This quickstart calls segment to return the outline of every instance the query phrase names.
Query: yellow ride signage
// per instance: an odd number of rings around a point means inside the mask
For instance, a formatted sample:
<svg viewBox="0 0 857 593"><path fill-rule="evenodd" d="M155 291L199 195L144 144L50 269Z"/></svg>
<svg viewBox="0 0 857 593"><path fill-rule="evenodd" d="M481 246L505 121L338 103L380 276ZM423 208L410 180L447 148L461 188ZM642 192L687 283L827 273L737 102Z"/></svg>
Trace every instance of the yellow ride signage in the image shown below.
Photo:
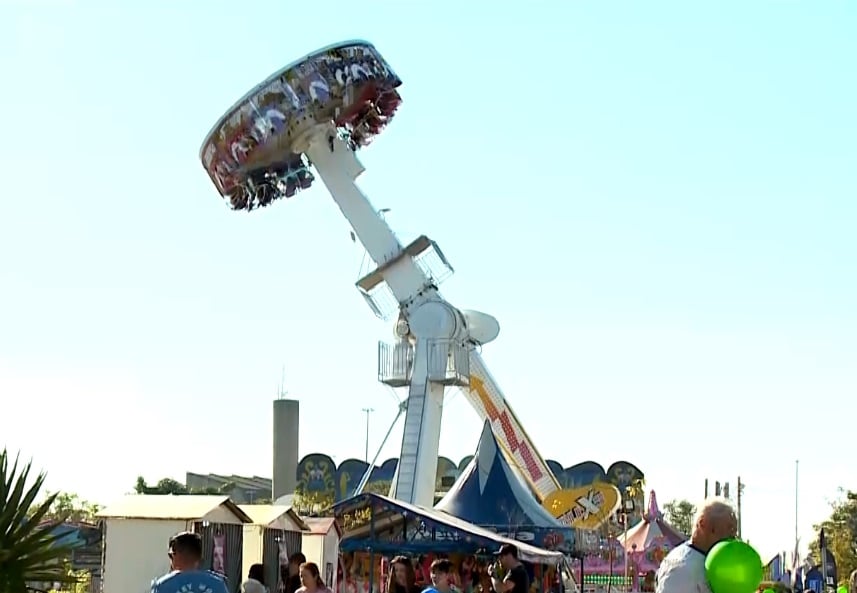
<svg viewBox="0 0 857 593"><path fill-rule="evenodd" d="M619 509L621 502L621 494L617 487L608 483L595 483L588 486L579 488L558 490L547 496L543 503L545 508L562 523L574 528L589 530L595 529L604 523Z"/></svg>

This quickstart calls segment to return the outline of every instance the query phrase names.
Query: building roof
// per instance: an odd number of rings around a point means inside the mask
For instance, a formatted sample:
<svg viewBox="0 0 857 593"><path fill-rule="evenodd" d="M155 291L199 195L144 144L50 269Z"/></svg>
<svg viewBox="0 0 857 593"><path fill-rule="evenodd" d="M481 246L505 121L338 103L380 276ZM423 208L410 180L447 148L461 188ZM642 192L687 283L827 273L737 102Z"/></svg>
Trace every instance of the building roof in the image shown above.
<svg viewBox="0 0 857 593"><path fill-rule="evenodd" d="M543 549L499 535L494 532L472 524L439 510L428 509L373 493L363 493L334 505L336 516L340 517L357 509L377 506L386 507L386 514L408 515L412 517L419 517L464 535L472 543L481 543L486 545L499 546L503 544L513 544L518 550L519 558L527 562L542 564L559 565L565 560L562 553ZM339 545L345 550L344 544L348 538L364 535L370 530L369 525L364 525L351 533L347 533L345 539ZM376 540L369 543L379 549L381 542ZM398 541L397 545L404 548L405 544Z"/></svg>
<svg viewBox="0 0 857 593"><path fill-rule="evenodd" d="M230 483L239 488L251 490L270 491L272 486L272 479L256 476L245 476L213 474L204 474L192 472L186 472L186 482L190 483L192 481L203 482L211 486L220 487Z"/></svg>
<svg viewBox="0 0 857 593"><path fill-rule="evenodd" d="M300 529L306 531L310 530L308 523L295 512L290 506L280 505L267 505L257 504L251 505L238 505L239 508L249 516L253 524L267 526L272 524L281 517L288 516L295 524Z"/></svg>
<svg viewBox="0 0 857 593"><path fill-rule="evenodd" d="M196 520L204 517L219 507L224 506L242 522L251 523L251 518L232 501L227 496L215 495L127 495L114 504L107 507L98 513L99 517L106 518L184 520Z"/></svg>
<svg viewBox="0 0 857 593"><path fill-rule="evenodd" d="M292 494L287 494L280 497L273 501L273 504L277 506L287 506L292 507L295 499L295 493L290 493Z"/></svg>
<svg viewBox="0 0 857 593"><path fill-rule="evenodd" d="M332 528L336 528L339 534L340 529L334 517L305 517L303 519L308 526L310 532L315 535L325 535L329 533Z"/></svg>

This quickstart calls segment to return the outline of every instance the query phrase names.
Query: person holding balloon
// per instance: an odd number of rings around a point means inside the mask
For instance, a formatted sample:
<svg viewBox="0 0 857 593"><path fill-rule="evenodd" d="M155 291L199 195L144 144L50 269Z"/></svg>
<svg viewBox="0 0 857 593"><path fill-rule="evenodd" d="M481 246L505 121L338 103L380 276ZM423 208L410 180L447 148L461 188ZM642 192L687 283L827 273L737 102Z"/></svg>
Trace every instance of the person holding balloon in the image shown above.
<svg viewBox="0 0 857 593"><path fill-rule="evenodd" d="M746 543L737 540L737 513L728 499L718 497L706 500L697 512L690 540L673 549L661 563L656 580L656 593L755 593L762 580L763 572L761 559L756 551Z"/></svg>
<svg viewBox="0 0 857 593"><path fill-rule="evenodd" d="M848 584L847 586L841 586L837 589L837 593L857 593L857 570L855 570L850 573Z"/></svg>

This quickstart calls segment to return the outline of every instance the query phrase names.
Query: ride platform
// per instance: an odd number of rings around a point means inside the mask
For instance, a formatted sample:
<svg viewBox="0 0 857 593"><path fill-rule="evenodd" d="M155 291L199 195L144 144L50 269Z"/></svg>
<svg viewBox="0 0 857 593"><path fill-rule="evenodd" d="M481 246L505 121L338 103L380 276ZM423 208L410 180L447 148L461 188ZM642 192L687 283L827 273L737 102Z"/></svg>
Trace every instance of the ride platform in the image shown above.
<svg viewBox="0 0 857 593"><path fill-rule="evenodd" d="M293 197L298 191L310 188L314 181L309 160L299 147L299 138L310 128L326 124L333 124L354 151L365 146L380 133L393 117L401 102L397 89L402 82L378 51L368 42L356 40L331 45L311 53L277 71L247 93L222 116L205 138L200 153L203 165L219 193L234 210L251 211L280 199Z"/></svg>

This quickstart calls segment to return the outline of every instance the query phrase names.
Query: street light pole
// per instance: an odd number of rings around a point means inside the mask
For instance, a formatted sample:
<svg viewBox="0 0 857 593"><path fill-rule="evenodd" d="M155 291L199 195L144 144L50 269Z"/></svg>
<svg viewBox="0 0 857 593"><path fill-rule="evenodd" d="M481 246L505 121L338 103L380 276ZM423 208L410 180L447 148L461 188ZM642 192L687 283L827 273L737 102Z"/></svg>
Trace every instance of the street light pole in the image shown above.
<svg viewBox="0 0 857 593"><path fill-rule="evenodd" d="M622 518L624 530L624 541L623 545L624 555L624 581L625 591L630 591L628 580L629 560L627 547L628 531L628 513L623 511Z"/></svg>
<svg viewBox="0 0 857 593"><path fill-rule="evenodd" d="M795 482L794 499L795 505L794 528L795 533L794 548L794 553L795 557L793 560L793 565L796 569L798 565L799 547L799 534L798 521L799 503L798 499L799 491L799 460L795 460Z"/></svg>
<svg viewBox="0 0 857 593"><path fill-rule="evenodd" d="M362 410L366 415L366 426L365 449L365 461L368 465L369 440L369 433L370 413L375 410L372 408L363 408Z"/></svg>

